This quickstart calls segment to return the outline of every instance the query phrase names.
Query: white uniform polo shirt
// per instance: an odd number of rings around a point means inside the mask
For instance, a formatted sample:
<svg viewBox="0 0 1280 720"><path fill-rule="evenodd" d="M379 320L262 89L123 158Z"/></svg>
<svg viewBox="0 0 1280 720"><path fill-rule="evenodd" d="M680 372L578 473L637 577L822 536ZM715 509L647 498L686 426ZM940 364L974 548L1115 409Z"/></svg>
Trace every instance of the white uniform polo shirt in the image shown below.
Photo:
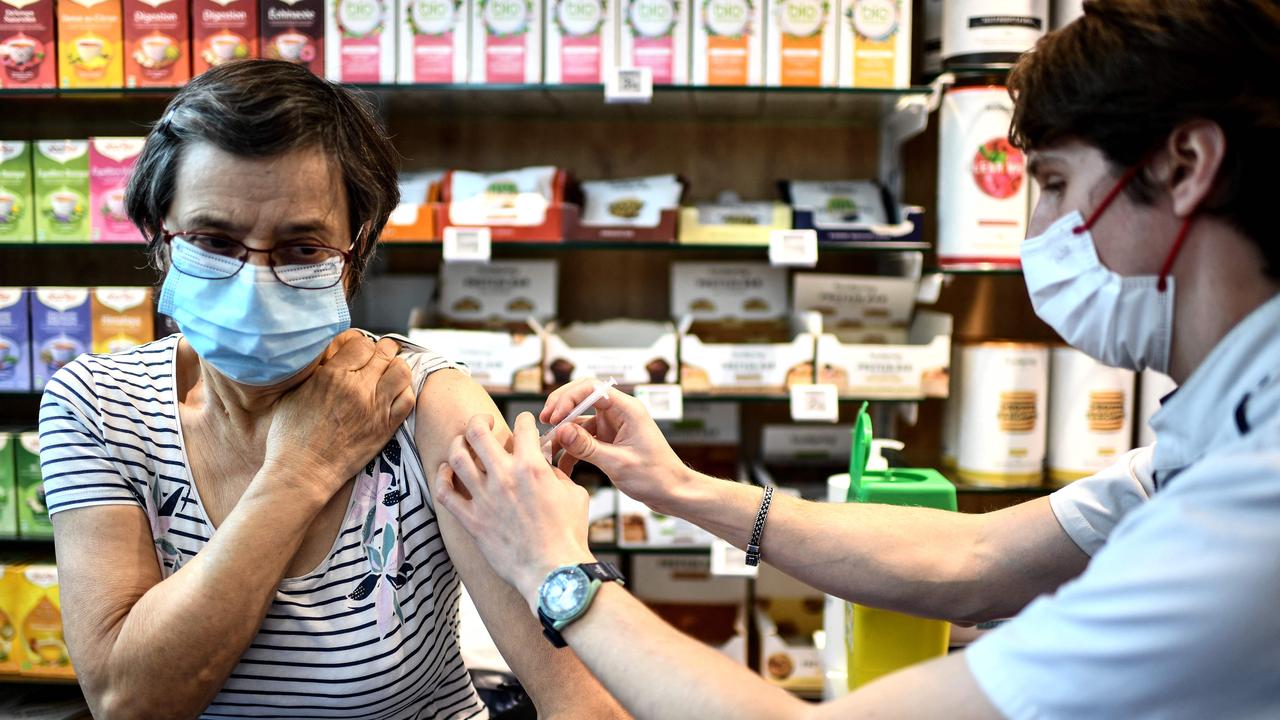
<svg viewBox="0 0 1280 720"><path fill-rule="evenodd" d="M1229 333L1151 420L1158 441L1153 447L1131 452L1107 470L1052 494L1051 506L1066 532L1092 559L1086 571L1053 594L1037 599L1013 620L971 646L966 653L968 665L992 703L1008 718L1097 719L1173 718L1193 720L1280 719L1280 296L1251 313Z"/></svg>

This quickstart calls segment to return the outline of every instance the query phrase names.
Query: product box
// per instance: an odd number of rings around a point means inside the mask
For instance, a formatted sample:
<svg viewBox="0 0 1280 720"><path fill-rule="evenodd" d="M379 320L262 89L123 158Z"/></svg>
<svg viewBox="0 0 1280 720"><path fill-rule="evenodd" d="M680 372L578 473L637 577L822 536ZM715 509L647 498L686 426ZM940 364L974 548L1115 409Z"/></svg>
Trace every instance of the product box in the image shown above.
<svg viewBox="0 0 1280 720"><path fill-rule="evenodd" d="M774 321L787 315L787 269L759 262L676 262L671 265L670 296L670 315L679 318L690 318L699 323L717 322L722 323L762 321Z"/></svg>
<svg viewBox="0 0 1280 720"><path fill-rule="evenodd" d="M746 603L747 587L745 578L714 577L710 571L710 560L707 556L643 554L633 557L629 586L633 594L664 620L685 633L715 648L737 662L746 663Z"/></svg>
<svg viewBox="0 0 1280 720"><path fill-rule="evenodd" d="M154 312L151 289L143 287L103 287L94 290L92 296L92 353L112 353L121 352L154 340Z"/></svg>
<svg viewBox="0 0 1280 720"><path fill-rule="evenodd" d="M684 183L675 174L648 177L587 181L579 184L573 197L581 196L581 213L566 212L566 238L570 240L609 241L674 242L680 201L685 189Z"/></svg>
<svg viewBox="0 0 1280 720"><path fill-rule="evenodd" d="M0 141L0 243L30 243L35 241L35 205L33 201L32 145L25 141L6 141Z"/></svg>
<svg viewBox="0 0 1280 720"><path fill-rule="evenodd" d="M564 239L563 203L567 176L565 172L549 165L485 173L455 170L447 171L440 182L440 199L445 205L442 212L437 213L441 238L447 226L470 227L489 227L492 241L559 241Z"/></svg>
<svg viewBox="0 0 1280 720"><path fill-rule="evenodd" d="M15 620L18 616L17 607L17 587L16 574L12 572L16 564L13 558L0 556L0 674L15 675L19 672L21 651Z"/></svg>
<svg viewBox="0 0 1280 720"><path fill-rule="evenodd" d="M623 67L651 67L653 85L687 85L690 79L688 50L690 42L691 8L698 0L615 0L614 4L619 38L618 64Z"/></svg>
<svg viewBox="0 0 1280 720"><path fill-rule="evenodd" d="M191 14L192 42L192 70L194 75L199 75L211 67L234 60L258 57L259 24L257 0L193 0Z"/></svg>
<svg viewBox="0 0 1280 720"><path fill-rule="evenodd" d="M839 4L841 32L840 41L838 83L842 87L879 88L906 87L910 85L911 71L911 37L912 3L892 0L836 0Z"/></svg>
<svg viewBox="0 0 1280 720"><path fill-rule="evenodd" d="M537 0L473 0L470 6L471 58L469 70L469 82L479 84L536 84L542 81L542 3Z"/></svg>
<svg viewBox="0 0 1280 720"><path fill-rule="evenodd" d="M846 343L907 344L908 327L915 301L919 282L913 278L833 274L797 273L794 278L792 304L797 312L818 312L822 317L824 330Z"/></svg>
<svg viewBox="0 0 1280 720"><path fill-rule="evenodd" d="M453 264L441 276L440 316L451 326L465 328L506 328L513 332L523 332L528 329L527 320L531 317L540 322L548 322L557 315L557 290L558 266L554 260L535 260L531 261L498 261L485 264Z"/></svg>
<svg viewBox="0 0 1280 720"><path fill-rule="evenodd" d="M313 74L324 75L325 67L325 0L260 0L259 11L259 31L261 56L270 59L280 59L307 67Z"/></svg>
<svg viewBox="0 0 1280 720"><path fill-rule="evenodd" d="M125 208L126 189L135 164L144 146L145 137L99 137L90 140L89 166L90 180L90 206L92 210L91 237L93 242L121 242L144 243L141 233L128 217Z"/></svg>
<svg viewBox="0 0 1280 720"><path fill-rule="evenodd" d="M683 244L736 245L769 245L771 231L792 228L792 213L790 208L784 204L769 202L748 202L744 203L712 203L680 208L679 242Z"/></svg>
<svg viewBox="0 0 1280 720"><path fill-rule="evenodd" d="M29 392L32 388L32 370L29 310L29 293L21 288L0 288L0 392Z"/></svg>
<svg viewBox="0 0 1280 720"><path fill-rule="evenodd" d="M21 537L28 538L49 538L53 536L52 526L48 513L40 465L40 440L38 431L20 432L15 446L17 499L18 505L18 530Z"/></svg>
<svg viewBox="0 0 1280 720"><path fill-rule="evenodd" d="M613 486L601 486L591 492L589 503L588 520L589 524L588 537L589 544L593 546L604 545L614 545L618 544L617 523L617 501L619 494Z"/></svg>
<svg viewBox="0 0 1280 720"><path fill-rule="evenodd" d="M606 70L614 64L617 33L615 24L617 0L547 0L545 24L546 51L544 80L545 84L600 84L604 82Z"/></svg>
<svg viewBox="0 0 1280 720"><path fill-rule="evenodd" d="M754 617L760 637L759 672L767 681L793 692L805 695L821 694L825 670L815 641L815 633L823 629L824 594L766 564L761 566L756 582L756 603Z"/></svg>
<svg viewBox="0 0 1280 720"><path fill-rule="evenodd" d="M415 329L410 331L410 340L442 355L452 361L465 364L474 380L491 393L507 393L511 392L536 393L541 391L542 339L535 333L518 334L500 331L482 331L439 329Z"/></svg>
<svg viewBox="0 0 1280 720"><path fill-rule="evenodd" d="M921 399L927 397L946 397L948 393L952 319L950 315L931 311L918 311L908 330L907 344L898 345L878 344L848 344L832 332L823 332L817 340L817 382L835 384L841 396L882 399Z"/></svg>
<svg viewBox="0 0 1280 720"><path fill-rule="evenodd" d="M543 366L544 389L551 389L580 378L593 377L604 379L614 378L624 391L638 384L671 384L676 381L677 331L670 323L619 319L597 323L577 323L557 330L552 324L542 329L545 343Z"/></svg>
<svg viewBox="0 0 1280 720"><path fill-rule="evenodd" d="M683 462L698 471L717 478L732 478L740 475L741 453L740 406L736 403L706 402L684 402L682 419L677 421L662 421L658 424L668 442Z"/></svg>
<svg viewBox="0 0 1280 720"><path fill-rule="evenodd" d="M802 180L789 180L779 183L781 195L793 208L793 228L815 230L820 243L872 244L887 249L924 249L928 246L923 237L923 207L898 204L884 187L875 181L865 180L810 181Z"/></svg>
<svg viewBox="0 0 1280 720"><path fill-rule="evenodd" d="M0 88L48 89L56 86L55 4L53 0L0 0L0 66L4 67L0 75Z"/></svg>
<svg viewBox="0 0 1280 720"><path fill-rule="evenodd" d="M36 242L87 242L90 236L89 169L89 140L40 140L35 142L34 165L34 192L36 203Z"/></svg>
<svg viewBox="0 0 1280 720"><path fill-rule="evenodd" d="M657 513L641 502L633 499L622 493L618 493L617 505L619 536L618 543L620 547L659 547L710 548L715 536L685 520Z"/></svg>
<svg viewBox="0 0 1280 720"><path fill-rule="evenodd" d="M396 78L396 0L326 0L326 29L327 37L325 65L326 77L331 80L350 83L394 83Z"/></svg>
<svg viewBox="0 0 1280 720"><path fill-rule="evenodd" d="M449 84L466 83L468 78L470 0L399 0L398 81L405 84L424 83L440 83Z"/></svg>
<svg viewBox="0 0 1280 720"><path fill-rule="evenodd" d="M400 172L398 179L400 201L389 216L380 239L385 242L390 241L422 242L438 239L435 223L436 195L439 191L438 185L445 175L443 170Z"/></svg>
<svg viewBox="0 0 1280 720"><path fill-rule="evenodd" d="M125 86L130 88L145 87L177 87L185 84L191 76L190 31L190 0L124 0Z"/></svg>
<svg viewBox="0 0 1280 720"><path fill-rule="evenodd" d="M812 384L814 377L815 343L822 324L815 313L792 317L787 341L770 342L766 341L713 342L691 332L682 332L680 340L680 383L686 393L715 392L783 394L793 384Z"/></svg>
<svg viewBox="0 0 1280 720"><path fill-rule="evenodd" d="M57 569L53 563L32 563L17 567L11 566L7 571L15 574L13 591L16 596L17 616L15 620L21 645L20 674L26 676L52 678L75 678L64 636Z"/></svg>
<svg viewBox="0 0 1280 720"><path fill-rule="evenodd" d="M836 84L837 61L840 33L838 12L839 0L833 5L831 0L771 0L767 3L766 54L766 83L771 86L830 87Z"/></svg>
<svg viewBox="0 0 1280 720"><path fill-rule="evenodd" d="M0 430L0 538L10 538L18 536L17 507L16 448L18 441L16 435ZM4 642L3 627L0 627L0 643ZM0 647L0 656L4 655ZM1 656L0 663L5 662ZM0 569L0 575L4 570ZM1 626L4 620L0 620Z"/></svg>
<svg viewBox="0 0 1280 720"><path fill-rule="evenodd" d="M42 390L49 379L60 369L91 348L92 338L90 291L86 288L71 288L50 287L36 289L30 297L31 305L33 368L33 385L35 390Z"/></svg>
<svg viewBox="0 0 1280 720"><path fill-rule="evenodd" d="M763 86L764 74L764 55L763 38L765 31L764 0L689 0L693 2L691 75L693 85Z"/></svg>
<svg viewBox="0 0 1280 720"><path fill-rule="evenodd" d="M58 0L57 7L59 59L59 86L63 88L118 88L123 86L123 9L121 0Z"/></svg>

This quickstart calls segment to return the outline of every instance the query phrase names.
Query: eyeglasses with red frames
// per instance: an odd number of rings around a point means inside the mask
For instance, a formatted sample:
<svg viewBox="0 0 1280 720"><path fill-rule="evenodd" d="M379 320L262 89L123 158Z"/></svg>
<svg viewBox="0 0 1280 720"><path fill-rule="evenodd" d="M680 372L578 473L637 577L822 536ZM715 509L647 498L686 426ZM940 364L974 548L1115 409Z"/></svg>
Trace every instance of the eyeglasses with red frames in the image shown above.
<svg viewBox="0 0 1280 720"><path fill-rule="evenodd" d="M182 273L197 278L215 280L232 278L241 270L253 252L267 255L269 266L277 280L288 286L303 289L328 289L340 283L346 265L352 261L352 252L313 242L284 243L267 250L251 248L238 240L216 235L188 232L171 232L161 226L161 240L169 246L172 267Z"/></svg>

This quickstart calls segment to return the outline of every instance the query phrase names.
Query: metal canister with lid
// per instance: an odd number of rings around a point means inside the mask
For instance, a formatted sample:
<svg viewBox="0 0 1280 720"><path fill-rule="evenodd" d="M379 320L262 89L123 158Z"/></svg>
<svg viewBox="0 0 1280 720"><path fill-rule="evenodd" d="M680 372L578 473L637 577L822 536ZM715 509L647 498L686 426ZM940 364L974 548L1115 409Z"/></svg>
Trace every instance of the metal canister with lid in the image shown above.
<svg viewBox="0 0 1280 720"><path fill-rule="evenodd" d="M946 69L961 70L980 68L998 69L1011 67L1021 54L1031 49L1048 28L1049 0L946 0L943 21L942 52L943 64Z"/></svg>
<svg viewBox="0 0 1280 720"><path fill-rule="evenodd" d="M1046 419L1049 370L1049 350L1045 344L1013 342L983 342L964 346L962 353L964 400L960 415L957 477L965 484L996 487L1034 487L1042 484L1046 444Z"/></svg>

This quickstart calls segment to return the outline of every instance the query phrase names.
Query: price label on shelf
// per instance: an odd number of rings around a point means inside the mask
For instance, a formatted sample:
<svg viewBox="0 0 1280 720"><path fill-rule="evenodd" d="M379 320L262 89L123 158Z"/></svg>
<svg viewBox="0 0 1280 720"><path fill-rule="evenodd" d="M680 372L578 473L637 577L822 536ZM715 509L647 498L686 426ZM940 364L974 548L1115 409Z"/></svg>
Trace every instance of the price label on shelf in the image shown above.
<svg viewBox="0 0 1280 720"><path fill-rule="evenodd" d="M790 413L793 421L802 421L837 422L839 413L839 401L837 387L833 384L814 384L812 385L793 385L790 389Z"/></svg>
<svg viewBox="0 0 1280 720"><path fill-rule="evenodd" d="M812 229L798 229L794 230L774 230L770 232L769 257L772 266L788 266L811 267L816 266L818 259L818 245L816 231Z"/></svg>
<svg viewBox="0 0 1280 720"><path fill-rule="evenodd" d="M617 67L612 69L606 74L605 87L605 101L610 104L627 103L647 104L652 101L653 91L652 68L648 67Z"/></svg>
<svg viewBox="0 0 1280 720"><path fill-rule="evenodd" d="M492 254L492 247L490 229L483 227L457 227L449 226L444 229L443 246L443 259L447 262L475 262L486 263L490 261Z"/></svg>
<svg viewBox="0 0 1280 720"><path fill-rule="evenodd" d="M744 577L756 577L758 573L758 566L748 565L746 561L746 552L733 546L723 539L714 538L710 551L710 569L713 576Z"/></svg>
<svg viewBox="0 0 1280 720"><path fill-rule="evenodd" d="M635 389L635 396L646 408L653 419L659 421L678 421L683 419L683 395L681 386L673 384L655 384L651 385L638 385Z"/></svg>

